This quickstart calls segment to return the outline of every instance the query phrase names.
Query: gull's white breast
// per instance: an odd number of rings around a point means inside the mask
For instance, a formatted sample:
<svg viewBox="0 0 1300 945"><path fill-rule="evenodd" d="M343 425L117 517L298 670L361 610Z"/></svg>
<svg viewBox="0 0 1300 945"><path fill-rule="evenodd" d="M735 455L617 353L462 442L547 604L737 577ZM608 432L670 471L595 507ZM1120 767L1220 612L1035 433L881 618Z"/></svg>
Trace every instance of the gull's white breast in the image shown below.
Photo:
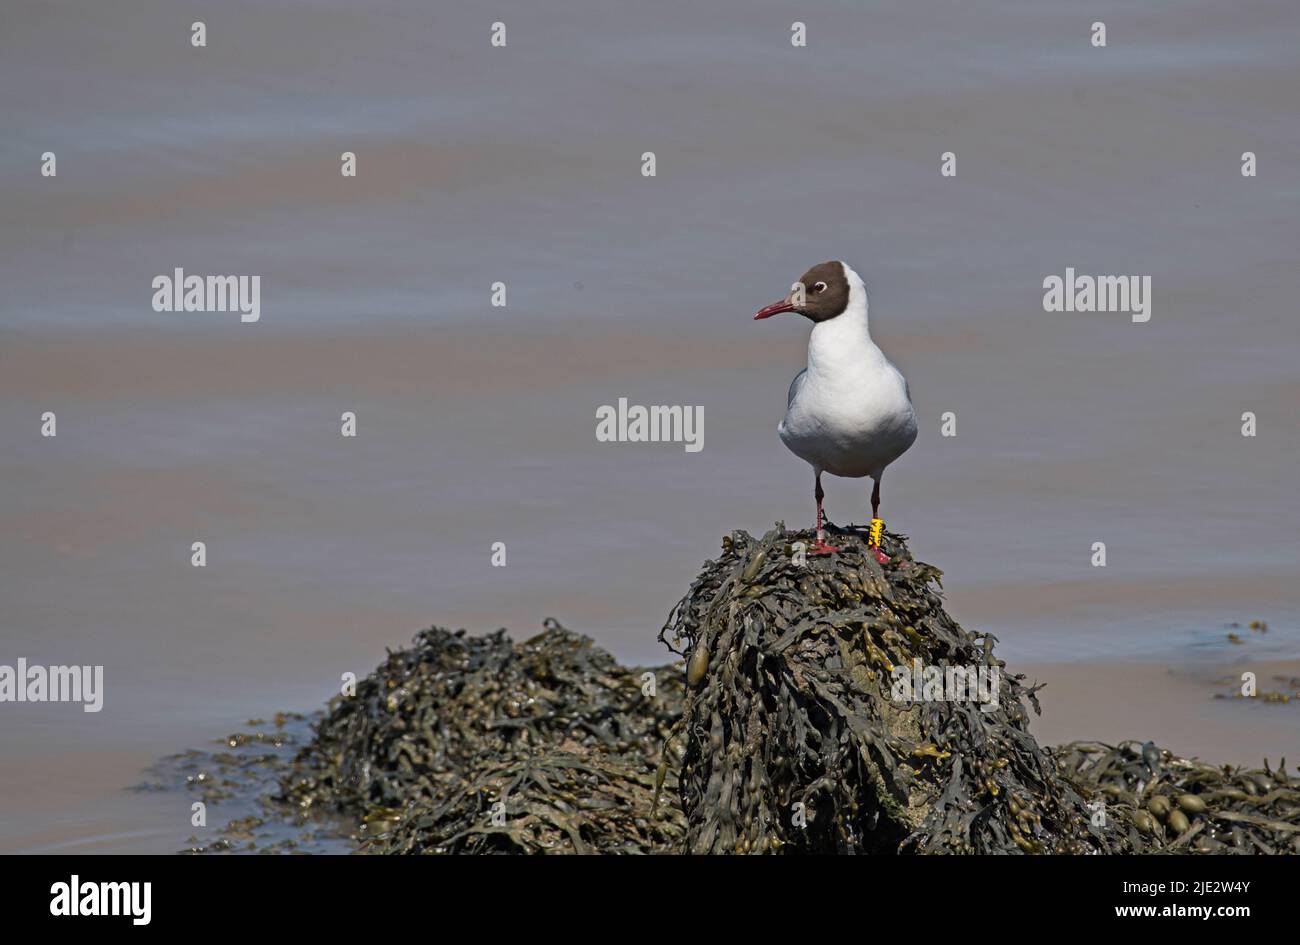
<svg viewBox="0 0 1300 945"><path fill-rule="evenodd" d="M826 384L804 372L796 378L785 417L777 430L789 449L816 468L841 477L877 476L912 445L917 435L916 419L902 375L890 364L877 378L863 378L858 386Z"/></svg>

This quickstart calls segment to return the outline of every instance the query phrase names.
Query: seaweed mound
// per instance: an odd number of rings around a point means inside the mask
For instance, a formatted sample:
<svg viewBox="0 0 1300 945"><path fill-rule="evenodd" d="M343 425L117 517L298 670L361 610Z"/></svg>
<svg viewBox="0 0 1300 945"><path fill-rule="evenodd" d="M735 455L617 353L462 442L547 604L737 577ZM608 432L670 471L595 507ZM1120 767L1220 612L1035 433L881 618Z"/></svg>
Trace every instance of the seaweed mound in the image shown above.
<svg viewBox="0 0 1300 945"><path fill-rule="evenodd" d="M672 611L659 637L687 663L648 669L623 667L589 640L548 619L543 633L517 644L503 630L478 638L436 627L422 632L346 694L335 697L292 763L249 748L295 743L288 731L229 736L219 754L190 753L181 759L189 786L225 798L234 782L279 785L212 844L193 843L192 851L322 849L317 819L359 822L360 851L385 853L1300 853L1300 788L1284 767L1243 770L1179 758L1150 744L1077 742L1053 750L1040 747L1029 731L1027 706L1039 709L1035 691L994 656L995 637L963 629L944 611L939 570L913 558L902 535L883 536L890 562L880 566L857 530L836 530L834 556L807 557L812 535L778 526L759 539L734 531ZM272 829L288 811L295 833Z"/></svg>
<svg viewBox="0 0 1300 945"><path fill-rule="evenodd" d="M660 639L688 659L688 693L679 729L684 751L678 777L680 800L688 823L685 849L694 853L768 852L887 853L1119 852L1126 844L1092 823L1087 802L1030 734L1024 701L1038 707L1034 691L992 654L995 637L967 632L945 612L940 598L940 570L912 559L902 535L886 534L882 546L892 560L882 568L868 551L865 536L853 530L835 532L838 554L814 557L803 555L812 533L788 532L779 526L760 539L734 531L671 613Z"/></svg>
<svg viewBox="0 0 1300 945"><path fill-rule="evenodd" d="M627 669L588 639L547 620L544 633L516 644L501 630L480 638L435 627L417 634L410 648L390 652L387 661L357 684L355 694L335 696L280 787L280 800L302 810L319 809L361 819L363 837L383 850L549 850L566 844L576 852L588 847L650 849L673 832L673 813L651 826L652 779L665 738L681 714L684 694L681 668ZM506 820L493 816L494 805L503 801ZM620 806L630 812L626 821L618 821Z"/></svg>

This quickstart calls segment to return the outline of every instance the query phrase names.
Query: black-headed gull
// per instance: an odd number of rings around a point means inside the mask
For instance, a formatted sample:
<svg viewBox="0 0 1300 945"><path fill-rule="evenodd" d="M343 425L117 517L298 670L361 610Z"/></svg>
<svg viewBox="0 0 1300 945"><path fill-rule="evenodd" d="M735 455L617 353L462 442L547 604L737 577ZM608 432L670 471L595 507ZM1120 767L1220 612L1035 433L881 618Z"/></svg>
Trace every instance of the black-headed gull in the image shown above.
<svg viewBox="0 0 1300 945"><path fill-rule="evenodd" d="M788 448L814 468L817 511L816 541L808 553L825 554L841 550L825 543L821 472L848 478L870 477L874 480L870 545L882 565L890 560L878 547L884 523L879 519L880 481L885 467L902 455L917 438L917 423L906 380L869 337L868 304L864 282L852 268L840 261L830 261L812 267L793 286L789 296L758 311L753 318L762 320L783 312L798 312L814 322L808 346L808 367L795 377L789 388L787 411L777 431Z"/></svg>

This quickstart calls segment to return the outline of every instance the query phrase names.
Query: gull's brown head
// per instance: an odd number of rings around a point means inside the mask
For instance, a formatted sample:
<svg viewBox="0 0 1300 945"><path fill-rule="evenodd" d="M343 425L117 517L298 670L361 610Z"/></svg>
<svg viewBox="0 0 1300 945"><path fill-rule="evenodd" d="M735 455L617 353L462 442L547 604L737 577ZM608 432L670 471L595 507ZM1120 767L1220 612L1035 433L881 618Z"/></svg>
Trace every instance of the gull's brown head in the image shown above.
<svg viewBox="0 0 1300 945"><path fill-rule="evenodd" d="M832 319L846 310L849 300L849 285L845 265L839 261L829 261L813 266L793 285L790 293L786 298L765 307L754 314L754 319L763 319L785 312L796 312L816 323Z"/></svg>

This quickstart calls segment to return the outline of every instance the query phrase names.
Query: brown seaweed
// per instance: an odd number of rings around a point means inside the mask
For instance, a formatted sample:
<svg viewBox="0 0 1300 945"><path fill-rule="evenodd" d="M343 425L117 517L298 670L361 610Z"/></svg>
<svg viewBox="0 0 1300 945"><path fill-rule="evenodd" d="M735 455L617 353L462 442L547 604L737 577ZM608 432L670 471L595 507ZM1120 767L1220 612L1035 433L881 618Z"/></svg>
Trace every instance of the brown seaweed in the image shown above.
<svg viewBox="0 0 1300 945"><path fill-rule="evenodd" d="M1128 741L1117 746L1096 742L1074 742L1054 751L1061 773L1102 802L1109 819L1136 853L1251 854L1300 854L1300 783L1287 773L1285 759L1277 767L1249 768L1211 765L1196 759L1179 758L1152 745Z"/></svg>
<svg viewBox="0 0 1300 945"><path fill-rule="evenodd" d="M361 838L384 852L443 851L486 852L510 850L543 852L565 847L569 851L655 849L672 836L673 811L654 822L651 809L654 776L664 740L680 715L684 692L681 667L626 668L589 640L548 619L544 633L514 644L503 630L478 638L436 627L418 633L410 648L391 652L386 662L357 685L355 694L334 697L309 746L296 759L293 773L281 781L282 800L301 809L320 808L361 818ZM491 820L490 808L506 796L506 824Z"/></svg>
<svg viewBox="0 0 1300 945"><path fill-rule="evenodd" d="M586 746L568 743L531 753L484 761L471 767L445 797L436 801L420 800L398 813L386 830L367 845L367 852L456 854L523 853L647 853L672 851L684 836L685 822L681 812L670 805L652 813L653 772L647 769L646 759L638 755L621 755Z"/></svg>

